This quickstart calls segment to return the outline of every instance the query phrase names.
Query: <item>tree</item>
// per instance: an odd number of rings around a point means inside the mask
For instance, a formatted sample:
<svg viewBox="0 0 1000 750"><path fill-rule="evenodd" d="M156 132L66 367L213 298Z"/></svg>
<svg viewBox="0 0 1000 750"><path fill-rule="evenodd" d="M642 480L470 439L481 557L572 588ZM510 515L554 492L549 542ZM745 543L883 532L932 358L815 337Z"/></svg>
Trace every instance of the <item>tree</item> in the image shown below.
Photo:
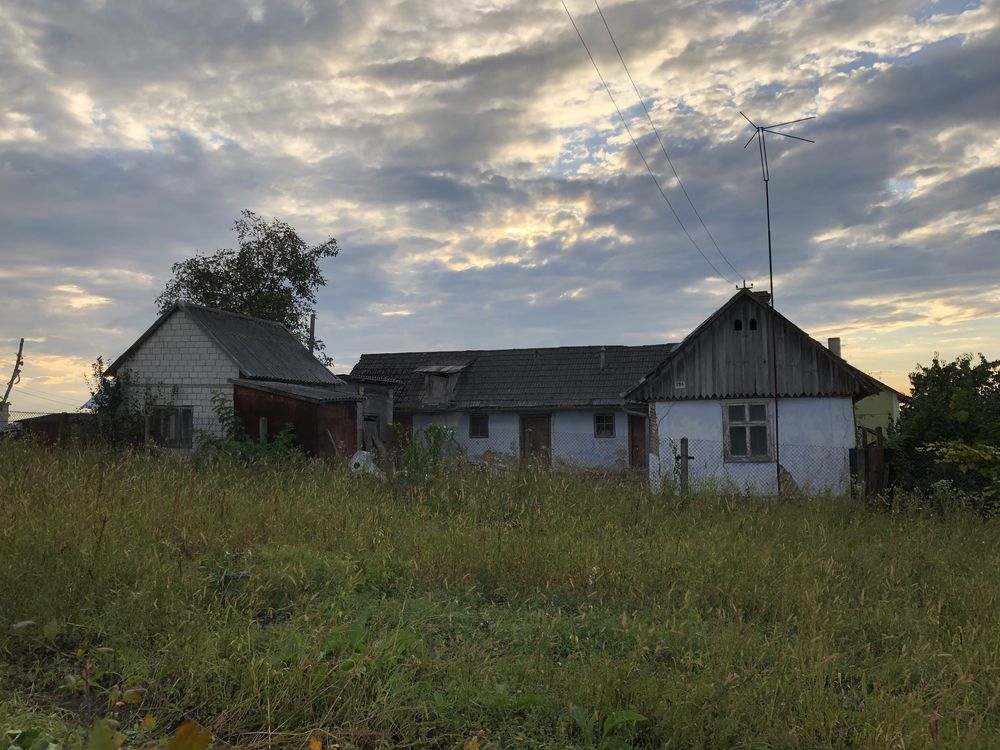
<svg viewBox="0 0 1000 750"><path fill-rule="evenodd" d="M327 283L319 264L323 258L336 256L340 250L333 237L315 246L308 246L290 225L278 219L268 220L248 210L243 210L234 225L239 247L235 249L221 249L210 255L200 254L172 265L173 276L156 300L161 314L179 299L211 307L279 322L306 344L309 336L308 315L314 311L316 290ZM322 351L322 342L316 342L317 351Z"/></svg>
<svg viewBox="0 0 1000 750"><path fill-rule="evenodd" d="M949 479L960 485L967 483L968 475L956 468L955 462L935 460L935 453L928 448L955 443L966 446L1000 446L1000 361L990 362L980 353L977 361L970 353L958 357L952 362L942 363L936 355L930 366L920 366L911 374L912 396L901 412L893 442L900 479L911 486L925 488L934 481Z"/></svg>

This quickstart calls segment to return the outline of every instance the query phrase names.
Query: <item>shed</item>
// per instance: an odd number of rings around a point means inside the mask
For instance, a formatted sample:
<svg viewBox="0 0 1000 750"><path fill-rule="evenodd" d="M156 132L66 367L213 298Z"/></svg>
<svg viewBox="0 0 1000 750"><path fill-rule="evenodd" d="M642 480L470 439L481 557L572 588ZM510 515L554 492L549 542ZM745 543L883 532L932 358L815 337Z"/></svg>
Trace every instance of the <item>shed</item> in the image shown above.
<svg viewBox="0 0 1000 750"><path fill-rule="evenodd" d="M178 301L165 311L106 371L107 376L120 377L127 384L134 404L149 416L150 438L165 446L185 452L196 448L202 435L222 437L223 427L218 408L231 406L252 436L258 436L262 418L266 420L266 434L271 438L287 424L292 424L298 445L315 456L350 455L358 446L358 404L362 399L355 388L334 375L285 327L275 322Z"/></svg>

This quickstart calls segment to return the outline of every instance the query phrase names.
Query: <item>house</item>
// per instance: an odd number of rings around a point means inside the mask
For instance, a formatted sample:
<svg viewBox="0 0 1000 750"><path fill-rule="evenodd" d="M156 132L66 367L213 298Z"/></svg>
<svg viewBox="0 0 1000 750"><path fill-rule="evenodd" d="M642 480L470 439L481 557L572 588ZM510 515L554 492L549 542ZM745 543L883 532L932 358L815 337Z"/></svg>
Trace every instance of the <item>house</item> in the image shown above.
<svg viewBox="0 0 1000 750"><path fill-rule="evenodd" d="M667 356L671 344L644 346L601 346L365 354L347 378L389 407L382 419L407 433L434 424L451 427L460 446L470 457L533 458L558 465L606 469L645 468L646 456L646 406L624 398L622 394ZM365 418L378 418L374 406Z"/></svg>
<svg viewBox="0 0 1000 750"><path fill-rule="evenodd" d="M271 439L287 425L292 426L297 444L313 456L329 457L353 454L359 442L359 405L363 398L355 388L338 378L321 363L282 324L179 301L170 306L104 373L126 384L133 403L147 415L147 437L167 447L186 452L196 448L202 436L221 437L224 431L218 407L229 408L251 436Z"/></svg>
<svg viewBox="0 0 1000 750"><path fill-rule="evenodd" d="M650 482L655 488L681 474L679 462L686 459L691 485L722 485L761 494L776 494L780 480L782 491L843 492L850 486L849 451L856 446L855 403L887 388L809 336L769 305L767 293L755 293L743 288L658 362L625 396L627 400L647 403L649 416ZM681 440L687 438L688 458L680 458Z"/></svg>

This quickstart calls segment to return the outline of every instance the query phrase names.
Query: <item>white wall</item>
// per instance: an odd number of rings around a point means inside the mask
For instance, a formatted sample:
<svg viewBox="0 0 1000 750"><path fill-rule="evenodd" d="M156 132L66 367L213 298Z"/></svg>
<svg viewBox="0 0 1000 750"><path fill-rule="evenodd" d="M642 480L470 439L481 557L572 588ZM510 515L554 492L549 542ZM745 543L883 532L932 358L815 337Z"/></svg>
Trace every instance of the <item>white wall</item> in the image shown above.
<svg viewBox="0 0 1000 750"><path fill-rule="evenodd" d="M650 482L654 488L674 480L675 452L679 452L680 438L687 437L689 441L689 478L692 486L721 486L761 494L775 494L777 485L774 462L726 462L724 456L723 400L656 402L655 409L659 445L650 444ZM809 493L846 492L849 486L848 450L855 445L853 404L850 398L791 398L778 400L779 462L802 491Z"/></svg>
<svg viewBox="0 0 1000 750"><path fill-rule="evenodd" d="M221 392L231 406L233 397L233 387L229 380L238 377L238 369L232 361L182 309L178 309L126 361L122 367L130 373L134 397L141 407L145 389L149 389L156 403L181 407L192 407L195 444L199 430L221 437L221 427L215 415L211 400L213 392Z"/></svg>
<svg viewBox="0 0 1000 750"><path fill-rule="evenodd" d="M613 412L615 419L615 436L610 438L597 438L594 434L594 411L566 411L554 413L552 417L552 455L555 463L563 462L575 466L589 468L626 469L628 460L628 424L627 415L622 411ZM598 413L608 413L608 410L602 410Z"/></svg>
<svg viewBox="0 0 1000 750"><path fill-rule="evenodd" d="M595 438L594 433L594 411L562 411L551 414L551 445L554 464L562 463L585 468L625 469L628 458L628 416L622 411L615 412L615 436L611 438ZM520 448L520 414L506 412L489 414L489 438L468 438L469 414L449 412L434 414L415 414L413 420L414 431L433 424L451 427L460 446L469 456L476 457L490 452L518 456Z"/></svg>
<svg viewBox="0 0 1000 750"><path fill-rule="evenodd" d="M447 426L454 430L456 440L464 452L471 457L481 456L487 453L496 453L514 456L519 456L519 415L514 413L489 413L489 438L469 438L469 414L450 412L435 414L416 414L413 418L413 429L417 430L432 424Z"/></svg>

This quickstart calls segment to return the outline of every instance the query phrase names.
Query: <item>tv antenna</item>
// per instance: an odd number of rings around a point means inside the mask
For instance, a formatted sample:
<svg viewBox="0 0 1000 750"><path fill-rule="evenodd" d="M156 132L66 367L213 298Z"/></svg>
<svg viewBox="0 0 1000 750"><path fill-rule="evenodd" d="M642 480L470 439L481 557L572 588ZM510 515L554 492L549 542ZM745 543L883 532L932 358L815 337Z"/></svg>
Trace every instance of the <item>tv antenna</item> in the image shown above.
<svg viewBox="0 0 1000 750"><path fill-rule="evenodd" d="M815 119L811 116L767 126L759 126L751 120L741 111L740 113L754 129L754 133L744 146L745 150L755 138L758 144L762 174L765 190L765 200L767 223L768 253L770 288L769 305L774 308L773 257L772 250L772 238L769 201L769 170L766 146L766 134L777 135L810 143L815 143L809 139L775 130L784 126ZM780 442L778 400L778 369L775 330L776 326L773 321L770 325L771 361L774 408L774 443L776 488L779 499L782 492L782 483L780 457Z"/></svg>
<svg viewBox="0 0 1000 750"><path fill-rule="evenodd" d="M765 134L777 135L810 143L815 143L812 140L776 130L781 127L814 119L815 117L811 116L772 125L760 126L755 123L741 111L739 112L756 131L744 145L745 150L755 138L758 143L763 180L765 187L765 198L767 226L769 275L770 279L770 305L774 306L773 260L772 251L772 239L769 203L769 171L766 147Z"/></svg>

